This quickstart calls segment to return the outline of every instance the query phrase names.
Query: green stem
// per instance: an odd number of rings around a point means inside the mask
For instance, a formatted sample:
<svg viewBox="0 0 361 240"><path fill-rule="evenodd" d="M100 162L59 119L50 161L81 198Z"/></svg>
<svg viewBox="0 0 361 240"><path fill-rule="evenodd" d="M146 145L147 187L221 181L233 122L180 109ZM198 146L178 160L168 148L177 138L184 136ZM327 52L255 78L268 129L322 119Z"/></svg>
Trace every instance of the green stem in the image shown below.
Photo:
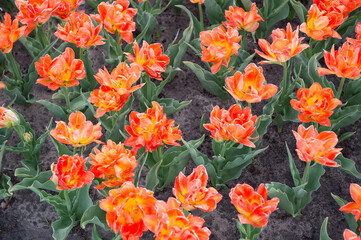
<svg viewBox="0 0 361 240"><path fill-rule="evenodd" d="M247 239L251 240L252 239L251 236L251 224L247 224L247 231L246 229L247 235Z"/></svg>
<svg viewBox="0 0 361 240"><path fill-rule="evenodd" d="M245 51L247 51L247 31L241 30L241 37L242 35L241 42L241 49Z"/></svg>
<svg viewBox="0 0 361 240"><path fill-rule="evenodd" d="M38 37L40 41L43 48L46 48L50 43L49 39L47 37L45 34L42 23L41 25L38 25L37 28Z"/></svg>
<svg viewBox="0 0 361 240"><path fill-rule="evenodd" d="M314 128L318 131L319 127L319 125L316 121L314 124Z"/></svg>
<svg viewBox="0 0 361 240"><path fill-rule="evenodd" d="M309 169L311 164L311 161L307 162L303 175L302 180L302 184L306 183L306 180L307 182L309 175L308 177L309 173Z"/></svg>
<svg viewBox="0 0 361 240"><path fill-rule="evenodd" d="M200 3L198 3L199 13L200 22L201 26L201 31L205 30L204 29L204 24L203 15L202 4Z"/></svg>
<svg viewBox="0 0 361 240"><path fill-rule="evenodd" d="M121 42L122 39L118 31L116 31L116 37L117 43L118 43L116 47L116 51L119 57L121 58L120 61L122 61L123 53Z"/></svg>
<svg viewBox="0 0 361 240"><path fill-rule="evenodd" d="M145 152L140 158L140 163L139 167L140 166L135 175L134 183L135 187L138 187L140 177L142 170L144 167L146 160L147 160L148 152Z"/></svg>
<svg viewBox="0 0 361 240"><path fill-rule="evenodd" d="M281 83L282 89L282 93L283 95L284 91L286 91L288 83L287 80L287 62L283 62L282 64L283 68L283 78Z"/></svg>
<svg viewBox="0 0 361 240"><path fill-rule="evenodd" d="M10 66L11 66L12 72L17 83L18 81L20 82L22 81L22 77L19 66L14 57L12 53L13 52L8 52L10 53L6 53L7 59Z"/></svg>
<svg viewBox="0 0 361 240"><path fill-rule="evenodd" d="M72 210L71 202L68 194L69 190L63 190L64 192L65 203L67 208L68 213L71 214L72 214L71 208Z"/></svg>
<svg viewBox="0 0 361 240"><path fill-rule="evenodd" d="M249 103L248 101L248 106L251 110L252 108L250 101Z"/></svg>
<svg viewBox="0 0 361 240"><path fill-rule="evenodd" d="M340 99L343 88L344 83L345 81L345 77L343 77L342 79L341 77L341 81L337 92L336 98L339 99Z"/></svg>
<svg viewBox="0 0 361 240"><path fill-rule="evenodd" d="M64 96L66 103L67 109L68 111L72 111L71 106L70 100L69 98L69 94L67 88L63 86L60 87Z"/></svg>
<svg viewBox="0 0 361 240"><path fill-rule="evenodd" d="M73 156L77 153L78 149L78 147L74 147L73 150Z"/></svg>
<svg viewBox="0 0 361 240"><path fill-rule="evenodd" d="M160 146L155 150L157 161L162 161L163 159L163 146Z"/></svg>

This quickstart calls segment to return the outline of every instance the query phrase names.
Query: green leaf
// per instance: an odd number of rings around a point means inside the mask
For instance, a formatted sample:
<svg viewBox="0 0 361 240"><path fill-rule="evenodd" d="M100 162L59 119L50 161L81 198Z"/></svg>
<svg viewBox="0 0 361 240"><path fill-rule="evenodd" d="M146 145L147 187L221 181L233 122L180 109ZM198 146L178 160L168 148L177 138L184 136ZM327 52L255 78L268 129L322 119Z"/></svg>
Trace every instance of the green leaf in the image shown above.
<svg viewBox="0 0 361 240"><path fill-rule="evenodd" d="M51 135L51 139L53 143L56 148L58 153L58 157L62 156L63 155L67 155L72 156L72 152L69 150L67 146L63 144L58 141L53 137Z"/></svg>
<svg viewBox="0 0 361 240"><path fill-rule="evenodd" d="M190 101L186 101L180 102L174 99L170 98L161 98L163 99L159 99L158 102L162 107L163 105L163 112L168 116L169 116L179 111L187 106L192 102Z"/></svg>
<svg viewBox="0 0 361 240"><path fill-rule="evenodd" d="M56 221L52 223L53 234L52 237L56 240L65 240L67 237L69 233L75 224L75 221L71 218L67 216L62 216L61 218Z"/></svg>
<svg viewBox="0 0 361 240"><path fill-rule="evenodd" d="M89 191L90 185L88 184L81 188L82 189L77 190L75 200L73 204L74 213L76 218L74 219L79 220L80 220L87 209L94 205L93 204L92 200L89 195Z"/></svg>
<svg viewBox="0 0 361 240"><path fill-rule="evenodd" d="M293 198L294 200L294 196L291 196L294 194L292 189L288 186L287 185L275 182L270 183L272 184L266 184L266 187L268 195L271 198L277 197L280 201L279 200L278 206L294 217L296 213L294 208L294 204L292 200Z"/></svg>
<svg viewBox="0 0 361 240"><path fill-rule="evenodd" d="M181 5L175 5L175 7L179 8L185 11L189 17L192 21L193 22L194 30L193 29L194 33L194 37L198 37L200 34L201 30L201 26L199 21L198 20L185 6Z"/></svg>
<svg viewBox="0 0 361 240"><path fill-rule="evenodd" d="M287 142L285 143L286 145L287 153L288 155L290 168L293 180L295 186L299 186L301 184L301 180L299 172L296 166L293 158L288 146Z"/></svg>
<svg viewBox="0 0 361 240"><path fill-rule="evenodd" d="M160 161L155 164L155 165L150 168L148 173L146 177L146 188L152 190L153 192L159 183L158 171L160 166L162 163L162 161Z"/></svg>
<svg viewBox="0 0 361 240"><path fill-rule="evenodd" d="M84 91L89 92L87 91L92 91L95 87L97 83L97 82L94 76L95 74L92 67L92 62L89 58L89 52L87 51L84 55L82 59L83 61L86 74L86 79L81 80L80 83L81 86Z"/></svg>
<svg viewBox="0 0 361 240"><path fill-rule="evenodd" d="M206 14L209 21L212 25L217 24L221 24L225 19L224 10L222 10L222 9L215 0L207 0L204 2L205 10Z"/></svg>
<svg viewBox="0 0 361 240"><path fill-rule="evenodd" d="M320 232L320 240L333 240L328 236L327 229L328 217L326 217L322 224Z"/></svg>
<svg viewBox="0 0 361 240"><path fill-rule="evenodd" d="M340 166L339 168L349 174L359 179L361 179L361 173L357 171L356 166L355 168L355 163L353 160L346 158L340 153L335 159L335 160Z"/></svg>
<svg viewBox="0 0 361 240"><path fill-rule="evenodd" d="M307 18L308 12L304 5L300 2L296 0L290 0L290 3L292 7L295 11L300 20L301 23L306 22Z"/></svg>
<svg viewBox="0 0 361 240"><path fill-rule="evenodd" d="M86 225L90 223L93 223L105 229L105 230L109 230L110 229L106 221L106 212L102 210L99 206L99 202L97 202L97 204L90 207L85 211L80 221L80 225L84 230L86 226Z"/></svg>
<svg viewBox="0 0 361 240"><path fill-rule="evenodd" d="M347 132L343 134L338 138L338 143L339 143L349 138L355 134L357 132Z"/></svg>
<svg viewBox="0 0 361 240"><path fill-rule="evenodd" d="M92 232L92 240L102 240L102 238L98 231L97 230L97 229L96 225L93 225Z"/></svg>
<svg viewBox="0 0 361 240"><path fill-rule="evenodd" d="M11 189L13 185L10 177L4 174L2 174L2 181L0 183L0 200L9 198L12 194L12 190Z"/></svg>
<svg viewBox="0 0 361 240"><path fill-rule="evenodd" d="M356 220L355 221L355 216L351 213L349 213L343 212L344 217L345 217L351 231L356 232L358 228L358 224ZM338 196L331 193L331 195L333 198L337 203L340 207L342 207L348 203L347 201L343 199Z"/></svg>
<svg viewBox="0 0 361 240"><path fill-rule="evenodd" d="M0 170L1 172L2 163L3 155L5 150L5 146L7 141L4 141L2 145L1 144L0 153Z"/></svg>
<svg viewBox="0 0 361 240"><path fill-rule="evenodd" d="M61 105L56 104L44 99L45 100L39 100L36 102L42 105L53 114L58 117L65 121L69 120L68 119L68 115L64 107L60 106Z"/></svg>

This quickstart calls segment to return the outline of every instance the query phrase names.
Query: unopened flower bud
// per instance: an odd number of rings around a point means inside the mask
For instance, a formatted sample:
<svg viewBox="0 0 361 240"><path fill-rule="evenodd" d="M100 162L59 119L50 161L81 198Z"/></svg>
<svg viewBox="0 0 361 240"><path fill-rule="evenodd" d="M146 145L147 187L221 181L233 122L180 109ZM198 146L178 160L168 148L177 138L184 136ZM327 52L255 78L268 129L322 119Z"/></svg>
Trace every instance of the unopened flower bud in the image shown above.
<svg viewBox="0 0 361 240"><path fill-rule="evenodd" d="M0 107L0 128L10 128L14 126L19 124L19 120L16 114L11 110L4 107Z"/></svg>

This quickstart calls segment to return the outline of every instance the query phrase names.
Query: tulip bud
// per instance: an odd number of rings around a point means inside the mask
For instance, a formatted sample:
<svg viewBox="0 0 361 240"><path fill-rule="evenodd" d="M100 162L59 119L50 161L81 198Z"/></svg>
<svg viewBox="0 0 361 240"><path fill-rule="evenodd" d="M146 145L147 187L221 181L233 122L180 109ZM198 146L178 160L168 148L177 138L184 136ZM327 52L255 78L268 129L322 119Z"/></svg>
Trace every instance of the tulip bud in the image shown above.
<svg viewBox="0 0 361 240"><path fill-rule="evenodd" d="M19 120L16 114L11 110L4 107L0 107L0 128L10 128L14 126L19 124Z"/></svg>

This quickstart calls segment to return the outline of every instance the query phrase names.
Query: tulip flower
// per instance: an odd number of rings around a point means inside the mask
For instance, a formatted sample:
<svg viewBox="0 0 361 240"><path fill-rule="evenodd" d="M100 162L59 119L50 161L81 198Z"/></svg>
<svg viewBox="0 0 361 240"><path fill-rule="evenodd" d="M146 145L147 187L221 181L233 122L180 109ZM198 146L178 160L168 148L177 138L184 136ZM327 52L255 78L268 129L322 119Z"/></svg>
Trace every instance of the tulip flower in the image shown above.
<svg viewBox="0 0 361 240"><path fill-rule="evenodd" d="M240 143L249 147L255 148L255 144L250 141L250 139L256 139L259 137L250 137L255 132L256 128L254 126L257 120L257 116L252 116L250 107L247 107L243 110L239 105L235 104L230 107L229 110L221 109L217 106L213 108L211 115L209 124L204 124L203 127L211 132L211 137L218 141L226 140L225 141L230 140L237 143Z"/></svg>
<svg viewBox="0 0 361 240"><path fill-rule="evenodd" d="M94 104L98 108L94 117L99 118L103 116L106 112L113 111L119 111L124 105L127 101L130 95L131 94L124 93L126 94L119 95L116 90L107 86L100 86L100 88L98 89L93 90L90 94L89 101Z"/></svg>
<svg viewBox="0 0 361 240"><path fill-rule="evenodd" d="M211 233L209 229L205 227L202 227L205 221L202 218L194 216L190 214L186 217L183 212L179 202L173 198L169 198L167 202L161 201L157 201L155 204L156 210L156 214L151 215L147 215L143 217L144 224L148 227L150 231L154 232L156 237L155 240L180 240L187 239L208 240Z"/></svg>
<svg viewBox="0 0 361 240"><path fill-rule="evenodd" d="M74 43L79 48L88 48L91 46L102 45L104 38L99 34L102 27L101 23L99 26L95 27L92 22L90 17L82 11L79 11L69 16L68 21L64 27L58 24L58 30L53 34L62 40L67 42Z"/></svg>
<svg viewBox="0 0 361 240"><path fill-rule="evenodd" d="M109 196L105 199L101 200L99 206L102 210L106 211L106 221L110 228L116 233L120 233L122 239L127 240L131 239L136 240L143 235L141 234L149 228L143 223L143 217L146 215L152 215L156 214L155 205L157 201L153 196L154 193L144 188L136 188L132 182L125 182L120 188L111 190L109 192Z"/></svg>
<svg viewBox="0 0 361 240"><path fill-rule="evenodd" d="M58 141L65 144L70 144L75 147L79 147L84 146L93 142L100 143L102 142L98 140L102 135L100 124L100 122L94 126L91 121L87 121L85 116L81 111L77 111L74 113L70 114L69 119L69 125L62 121L57 122L56 128L49 133Z"/></svg>
<svg viewBox="0 0 361 240"><path fill-rule="evenodd" d="M357 40L361 40L361 23L359 23L361 22L357 23L355 30L356 34L356 38Z"/></svg>
<svg viewBox="0 0 361 240"><path fill-rule="evenodd" d="M298 33L299 35L299 27L293 32L290 22L287 25L286 31L282 29L277 29L273 30L271 36L272 40L272 44L270 44L264 39L259 39L258 43L264 53L257 50L254 50L262 57L268 61L262 61L261 64L269 64L273 63L280 64L288 61L292 57L297 55L310 46L307 44L301 44L301 41L305 38L299 38Z"/></svg>
<svg viewBox="0 0 361 240"><path fill-rule="evenodd" d="M86 159L84 159L77 154L74 156L62 155L58 160L57 164L52 163L51 168L52 173L53 171L53 175L51 178L52 182L53 180L57 186L56 188L59 190L66 190L70 189L81 188L85 185L91 183L94 177L93 173L84 170Z"/></svg>
<svg viewBox="0 0 361 240"><path fill-rule="evenodd" d="M134 57L131 53L126 53L128 59L131 63L135 63L139 65L141 69L146 71L149 76L158 80L162 80L161 73L164 72L166 67L169 63L169 57L162 53L162 45L159 43L149 45L146 41L144 41L141 49L139 51L139 47L136 41L133 44Z"/></svg>
<svg viewBox="0 0 361 240"><path fill-rule="evenodd" d="M361 0L341 0L341 2L345 7L345 11L347 14L351 12L360 7L361 7Z"/></svg>
<svg viewBox="0 0 361 240"><path fill-rule="evenodd" d="M0 107L0 129L3 128L10 128L15 126L19 124L20 121L19 120L16 114L11 110L4 107Z"/></svg>
<svg viewBox="0 0 361 240"><path fill-rule="evenodd" d="M338 99L333 97L334 95L332 89L328 88L324 88L318 83L316 82L312 84L310 88L302 88L297 91L297 96L299 101L292 99L290 102L292 107L297 111L301 112L299 115L299 120L302 122L308 122L313 121L325 126L331 126L329 118L332 114L334 109L343 103Z"/></svg>
<svg viewBox="0 0 361 240"><path fill-rule="evenodd" d="M205 0L190 0L191 3L196 3L203 4Z"/></svg>
<svg viewBox="0 0 361 240"><path fill-rule="evenodd" d="M277 90L277 86L270 84L264 84L265 80L262 67L257 67L254 63L250 63L245 69L243 74L238 71L231 77L227 77L225 80L227 86L226 90L231 94L233 98L239 101L245 101L249 103L254 103L259 102L263 99L267 99L271 97L276 94Z"/></svg>
<svg viewBox="0 0 361 240"><path fill-rule="evenodd" d="M231 56L238 53L238 49L242 46L238 45L242 37L238 35L238 30L231 28L227 28L227 30L222 26L220 26L208 31L202 31L200 34L201 45L202 51L202 61L208 62L210 63L214 63L212 67L211 66L211 71L214 75L216 73L220 70L221 64L227 67Z"/></svg>
<svg viewBox="0 0 361 240"><path fill-rule="evenodd" d="M11 16L7 13L5 13L4 18L4 23L0 22L0 52L1 50L3 54L8 53L12 50L13 46L13 43L17 41L24 33L26 26L19 27L19 24L17 18L13 21L11 20Z"/></svg>
<svg viewBox="0 0 361 240"><path fill-rule="evenodd" d="M105 187L120 187L123 183L128 181L133 182L134 171L138 163L134 155L130 150L126 149L122 143L116 144L110 138L107 142L107 144L102 146L101 151L94 147L94 154L90 153L89 157L91 158L90 164L91 164L90 170L94 175L96 177L105 179L95 188L99 189L103 189Z"/></svg>
<svg viewBox="0 0 361 240"><path fill-rule="evenodd" d="M269 216L277 207L279 199L275 197L270 200L267 200L267 191L264 184L261 184L258 188L256 193L250 185L243 183L245 184L237 184L231 191L229 195L231 199L231 203L235 206L237 210L240 214L238 215L239 219L242 224L250 224L257 228L266 226Z"/></svg>
<svg viewBox="0 0 361 240"><path fill-rule="evenodd" d="M180 145L176 141L181 140L181 132L178 127L174 127L174 120L168 120L166 114L163 114L163 107L158 104L159 103L153 101L152 103L153 107L151 109L147 109L146 113L131 112L129 119L130 125L125 126L126 131L132 136L127 138L124 144L133 148L133 152L137 150L143 146L145 146L145 151L152 151L156 149L164 143L170 145Z"/></svg>
<svg viewBox="0 0 361 240"><path fill-rule="evenodd" d="M333 44L332 48L330 53L324 50L324 56L325 62L328 68L316 68L320 76L331 74L335 74L341 78L347 78L355 80L360 78L361 70L361 46L354 45L346 41L336 52Z"/></svg>
<svg viewBox="0 0 361 240"><path fill-rule="evenodd" d="M98 6L98 10L99 14L91 14L91 17L98 22L103 24L104 28L109 32L113 34L116 32L120 33L121 38L125 40L127 43L131 43L133 40L133 36L132 32L135 31L135 24L133 20L134 15L137 13L137 9L129 8L129 4L130 4L128 0L118 0L112 3L106 2L101 2Z"/></svg>
<svg viewBox="0 0 361 240"><path fill-rule="evenodd" d="M350 191L352 199L356 202L351 202L347 204L340 208L340 211L343 211L347 213L353 213L351 214L355 215L355 220L357 221L361 220L361 189L360 185L356 184L351 184L350 187Z"/></svg>
<svg viewBox="0 0 361 240"><path fill-rule="evenodd" d="M259 26L259 21L263 21L263 18L258 14L257 10L256 3L253 3L249 12L247 12L243 9L239 7L235 6L237 7L230 6L228 12L226 9L225 14L225 16L227 20L227 22L223 22L224 27L229 27L236 28L240 30L244 30L248 32L254 32Z"/></svg>
<svg viewBox="0 0 361 240"><path fill-rule="evenodd" d="M2 89L6 87L1 81L0 84L0 89Z"/></svg>
<svg viewBox="0 0 361 240"><path fill-rule="evenodd" d="M59 8L60 0L48 0L44 1L38 0L16 0L15 3L19 11L15 18L20 21L26 28L24 34L25 39L30 32L34 30L38 24L42 24L46 23L53 13L55 11Z"/></svg>
<svg viewBox="0 0 361 240"><path fill-rule="evenodd" d="M361 237L357 236L357 234L356 234L350 230L349 229L345 229L344 233L343 234L344 240L361 240Z"/></svg>
<svg viewBox="0 0 361 240"><path fill-rule="evenodd" d="M110 74L104 66L104 70L100 69L98 73L93 77L98 81L100 85L109 87L115 89L118 94L121 95L125 94L129 94L137 90L145 84L143 83L133 87L131 86L136 82L137 82L141 75L141 68L136 64L132 64L129 67L125 62L121 62Z"/></svg>
<svg viewBox="0 0 361 240"><path fill-rule="evenodd" d="M329 18L325 11L320 11L316 4L313 4L308 12L308 14L307 23L302 23L300 26L300 31L305 33L310 37L318 41L325 40L328 36L341 39L341 37L330 25L331 20Z"/></svg>
<svg viewBox="0 0 361 240"><path fill-rule="evenodd" d="M197 208L203 211L209 212L214 210L218 202L222 199L222 195L217 192L217 190L211 187L210 188L206 188L208 177L208 175L204 166L200 165L195 169L193 170L192 174L186 177L181 171L175 180L175 185L173 189L173 195L182 203L182 207L186 210L189 211Z"/></svg>
<svg viewBox="0 0 361 240"><path fill-rule="evenodd" d="M310 127L306 128L301 125L299 125L297 132L293 131L295 137L297 142L296 143L297 148L296 151L301 161L309 162L313 160L318 163L326 166L335 167L340 166L334 160L343 148L334 148L338 142L337 135L331 131L326 131L319 133L317 131L312 125Z"/></svg>
<svg viewBox="0 0 361 240"><path fill-rule="evenodd" d="M70 48L66 48L65 52L52 60L48 54L40 58L38 62L35 63L35 66L39 75L42 77L37 80L37 83L39 83L50 88L52 91L56 90L60 87L71 87L79 85L79 80L85 78L86 74L84 68L83 60L75 59L75 55L74 51Z"/></svg>
<svg viewBox="0 0 361 240"><path fill-rule="evenodd" d="M83 0L60 0L60 3L57 9L53 13L53 15L55 15L61 18L62 20L67 21L69 16L73 14L79 6L82 1Z"/></svg>

